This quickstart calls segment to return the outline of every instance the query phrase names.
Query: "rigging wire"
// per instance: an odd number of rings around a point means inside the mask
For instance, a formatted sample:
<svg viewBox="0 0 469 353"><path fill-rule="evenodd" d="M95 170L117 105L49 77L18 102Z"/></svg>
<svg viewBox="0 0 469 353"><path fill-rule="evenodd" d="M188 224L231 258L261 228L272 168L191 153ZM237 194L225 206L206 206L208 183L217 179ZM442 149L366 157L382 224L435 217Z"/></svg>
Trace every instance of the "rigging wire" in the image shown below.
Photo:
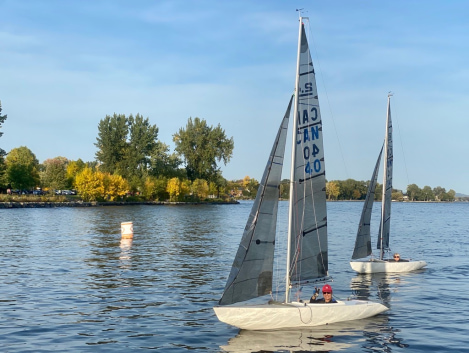
<svg viewBox="0 0 469 353"><path fill-rule="evenodd" d="M322 84L324 88L324 92L326 97L327 104L330 114L339 149L346 175L346 179L348 179L349 175L341 143L339 138L338 131L336 127L335 121L330 102L327 89L324 78L322 72L321 63L319 57L319 52L316 46L313 35L311 29L310 21L308 21L308 30L309 36L313 45L316 58L313 62L318 64ZM311 49L311 44L310 47Z"/></svg>
<svg viewBox="0 0 469 353"><path fill-rule="evenodd" d="M344 157L342 151L342 150L338 136L337 129L336 129L332 111L326 89L324 79L321 73L321 79L322 79L325 90L326 97L331 115L339 146L339 148L344 164L346 175L348 175ZM320 239L319 229L316 229L317 239L319 245L320 251L321 260L323 268L327 268L324 264L325 261L323 257L323 253L321 244ZM311 196L313 200L313 207L315 220L315 224L318 224L316 213L316 206L314 200L314 192L313 185L314 184L310 183L311 189ZM309 37L313 43L313 46L316 47L315 44L311 29L310 21L308 20L308 28ZM318 71L322 72L320 65L319 58L318 63L320 70ZM317 51L315 47L316 56L319 57L319 56ZM325 246L327 250L327 237ZM321 113L321 127L322 125L322 115ZM323 145L324 143L324 135L323 137ZM319 106L320 113L321 111ZM309 40L308 43L309 45ZM323 136L322 132L321 133ZM325 160L325 155L324 158Z"/></svg>

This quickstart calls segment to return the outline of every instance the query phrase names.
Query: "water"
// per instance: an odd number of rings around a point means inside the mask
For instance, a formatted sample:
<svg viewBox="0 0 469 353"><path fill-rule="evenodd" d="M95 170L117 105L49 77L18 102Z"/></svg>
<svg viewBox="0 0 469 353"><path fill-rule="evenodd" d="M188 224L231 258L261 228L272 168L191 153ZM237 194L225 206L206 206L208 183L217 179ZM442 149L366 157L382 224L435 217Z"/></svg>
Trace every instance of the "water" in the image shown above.
<svg viewBox="0 0 469 353"><path fill-rule="evenodd" d="M391 246L403 256L427 260L428 268L422 271L406 274L364 276L355 274L350 268L349 263L362 204L358 202L329 202L329 259L335 297L341 299L354 296L382 302L390 307L390 311L373 318L305 330L285 330L274 332L257 332L241 331L218 321L212 309L220 297L252 203L244 202L239 205L149 206L0 210L2 255L0 259L0 352L130 352L143 351L180 352L287 352L291 351L404 352L469 352L467 333L469 254L469 203L438 204L434 203L393 203ZM120 240L120 222L132 221L134 225L134 240ZM286 215L287 203L281 202L280 212ZM373 220L376 235L378 223L376 211ZM311 288L303 288L304 296L310 297Z"/></svg>

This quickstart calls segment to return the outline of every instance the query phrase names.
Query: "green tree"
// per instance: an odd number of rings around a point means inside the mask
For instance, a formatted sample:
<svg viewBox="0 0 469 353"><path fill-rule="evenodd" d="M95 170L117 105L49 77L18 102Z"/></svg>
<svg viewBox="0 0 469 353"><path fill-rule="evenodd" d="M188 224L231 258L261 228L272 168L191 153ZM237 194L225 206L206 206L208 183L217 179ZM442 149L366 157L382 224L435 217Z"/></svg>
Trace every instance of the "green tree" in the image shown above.
<svg viewBox="0 0 469 353"><path fill-rule="evenodd" d="M422 194L424 198L424 201L431 201L435 199L435 195L434 195L433 191L430 186L424 186L424 188L422 190Z"/></svg>
<svg viewBox="0 0 469 353"><path fill-rule="evenodd" d="M165 177L170 178L177 177L181 177L181 178L185 176L185 172L180 170L179 168L182 163L179 157L176 153L169 154L169 146L162 142L158 141L155 147L151 153L150 160L151 175L157 177Z"/></svg>
<svg viewBox="0 0 469 353"><path fill-rule="evenodd" d="M97 160L101 163L99 169L103 172L115 173L120 174L124 168L123 163L126 154L128 129L127 120L124 114L120 114L118 115L114 113L112 117L108 115L98 123L98 136L95 145L98 149L95 155Z"/></svg>
<svg viewBox="0 0 469 353"><path fill-rule="evenodd" d="M367 189L367 184L363 181L357 181L353 179L346 179L348 180L338 182L339 186L340 194L339 199L346 200L355 200L364 199L366 195Z"/></svg>
<svg viewBox="0 0 469 353"><path fill-rule="evenodd" d="M228 187L228 181L222 176L221 171L217 171L212 181L209 182L209 189L210 187L209 193L212 195L216 195L217 198L221 198L221 193L226 198L229 192ZM212 191L214 187L216 192L212 192Z"/></svg>
<svg viewBox="0 0 469 353"><path fill-rule="evenodd" d="M198 199L203 200L207 198L209 190L209 187L208 182L202 179L197 179L193 181L191 186L191 190L194 196Z"/></svg>
<svg viewBox="0 0 469 353"><path fill-rule="evenodd" d="M383 184L381 184L377 182L375 192L375 201L382 201Z"/></svg>
<svg viewBox="0 0 469 353"><path fill-rule="evenodd" d="M43 187L49 188L52 190L60 190L72 188L71 187L70 181L67 177L67 171L68 159L64 157L59 156L52 159L48 159L43 162L44 170L41 174L41 183Z"/></svg>
<svg viewBox="0 0 469 353"><path fill-rule="evenodd" d="M439 186L438 186L433 189L434 196L435 195L436 200L441 200L443 195L444 198L444 194L446 194L446 189Z"/></svg>
<svg viewBox="0 0 469 353"><path fill-rule="evenodd" d="M7 183L11 185L12 188L21 190L34 188L36 186L40 184L39 169L39 163L35 155L26 146L20 146L22 147L12 149L8 154L5 160L6 166L6 177Z"/></svg>
<svg viewBox="0 0 469 353"><path fill-rule="evenodd" d="M410 201L421 201L423 197L422 191L416 184L412 184L407 186L407 191L406 191Z"/></svg>
<svg viewBox="0 0 469 353"><path fill-rule="evenodd" d="M439 200L442 201L454 201L455 199L455 191L451 189L447 192L443 192L439 194Z"/></svg>
<svg viewBox="0 0 469 353"><path fill-rule="evenodd" d="M456 192L452 189L451 189L448 191L449 201L454 201L456 196Z"/></svg>
<svg viewBox="0 0 469 353"><path fill-rule="evenodd" d="M173 140L176 146L175 150L183 156L186 167L187 177L192 181L196 179L204 179L208 181L214 181L217 177L217 173L219 169L217 162L223 161L225 165L229 162L234 146L233 138L227 138L224 131L219 124L216 128L207 125L206 120L196 117L195 119L189 118L185 129L181 128L178 133L173 135Z"/></svg>
<svg viewBox="0 0 469 353"><path fill-rule="evenodd" d="M394 200L399 201L403 201L404 197L402 191L393 189L392 192L391 199Z"/></svg>
<svg viewBox="0 0 469 353"><path fill-rule="evenodd" d="M149 174L150 158L154 150L158 148L158 143L157 139L159 130L156 125L151 125L148 118L144 119L141 115L137 114L135 118L131 115L127 118L129 129L129 140L126 146L124 158L122 165L125 170L121 170L121 174L130 180L133 187L137 183L143 185L145 179Z"/></svg>
<svg viewBox="0 0 469 353"><path fill-rule="evenodd" d="M290 189L290 180L288 179L284 179L281 181L280 188L280 198L285 200L289 199Z"/></svg>
<svg viewBox="0 0 469 353"><path fill-rule="evenodd" d="M102 172L106 172L123 176L129 182L131 190L135 191L137 190L142 191L145 187L145 181L148 176L152 175L156 176L161 175L166 172L171 170L170 176L175 175L180 162L175 155L171 156L167 155L168 147L157 140L159 130L156 125L151 125L148 118L144 119L139 113L135 117L115 114L112 116L107 116L98 124L98 136L96 145L98 148L96 155L97 160L101 163L99 168ZM163 173L156 171L157 168L162 168Z"/></svg>

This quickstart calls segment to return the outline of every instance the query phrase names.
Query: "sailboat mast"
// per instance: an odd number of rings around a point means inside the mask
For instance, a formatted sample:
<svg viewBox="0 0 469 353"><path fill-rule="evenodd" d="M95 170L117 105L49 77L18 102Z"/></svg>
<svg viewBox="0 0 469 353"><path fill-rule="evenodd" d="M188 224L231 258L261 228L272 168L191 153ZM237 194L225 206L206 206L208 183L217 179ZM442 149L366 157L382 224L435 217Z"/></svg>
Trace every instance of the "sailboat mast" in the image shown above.
<svg viewBox="0 0 469 353"><path fill-rule="evenodd" d="M294 194L294 163L296 159L296 142L298 126L298 112L299 90L300 57L301 49L301 37L302 33L303 19L309 19L300 16L299 21L298 47L297 54L297 62L295 86L295 92L292 133L291 163L290 186L289 209L288 227L287 246L286 275L285 302L289 302L290 286L290 264L291 260L290 256L291 250L291 241L293 225L293 212L294 202L293 198Z"/></svg>
<svg viewBox="0 0 469 353"><path fill-rule="evenodd" d="M390 92L388 95L387 109L386 130L385 134L384 155L383 177L382 196L381 219L380 254L380 259L383 260L384 256L384 250L383 241L384 233L385 213L386 191L388 181L387 177L388 171L388 154L389 132L390 98L392 95Z"/></svg>

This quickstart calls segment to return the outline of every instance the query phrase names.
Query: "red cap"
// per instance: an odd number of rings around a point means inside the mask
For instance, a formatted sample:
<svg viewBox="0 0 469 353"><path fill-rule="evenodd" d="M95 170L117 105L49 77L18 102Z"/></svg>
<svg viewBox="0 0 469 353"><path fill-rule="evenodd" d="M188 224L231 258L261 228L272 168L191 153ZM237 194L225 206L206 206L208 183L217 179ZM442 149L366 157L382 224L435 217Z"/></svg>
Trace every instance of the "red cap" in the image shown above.
<svg viewBox="0 0 469 353"><path fill-rule="evenodd" d="M327 284L323 286L322 291L323 293L328 292L328 293L332 293L332 289L330 285L328 284Z"/></svg>

